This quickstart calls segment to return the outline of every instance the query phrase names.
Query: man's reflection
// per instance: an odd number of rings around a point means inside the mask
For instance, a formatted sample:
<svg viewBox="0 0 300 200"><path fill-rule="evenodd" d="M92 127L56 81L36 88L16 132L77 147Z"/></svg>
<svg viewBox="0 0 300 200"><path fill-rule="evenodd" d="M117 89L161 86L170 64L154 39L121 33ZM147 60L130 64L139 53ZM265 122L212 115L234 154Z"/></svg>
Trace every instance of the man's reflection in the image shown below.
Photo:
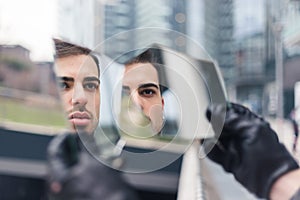
<svg viewBox="0 0 300 200"><path fill-rule="evenodd" d="M151 61L153 56L149 50L139 56L134 58L125 65L125 71L122 84L123 92L129 96L131 101L142 111L146 118L150 121L152 129L155 134L160 132L163 126L164 120L163 114L164 104L164 99L163 99L159 82L159 77L158 72L154 65Z"/></svg>
<svg viewBox="0 0 300 200"><path fill-rule="evenodd" d="M69 43L54 38L56 52L55 71L59 84L64 107L69 121L71 125L71 132L82 132L93 133L97 126L99 119L100 93L99 68L97 59L90 54L92 50Z"/></svg>

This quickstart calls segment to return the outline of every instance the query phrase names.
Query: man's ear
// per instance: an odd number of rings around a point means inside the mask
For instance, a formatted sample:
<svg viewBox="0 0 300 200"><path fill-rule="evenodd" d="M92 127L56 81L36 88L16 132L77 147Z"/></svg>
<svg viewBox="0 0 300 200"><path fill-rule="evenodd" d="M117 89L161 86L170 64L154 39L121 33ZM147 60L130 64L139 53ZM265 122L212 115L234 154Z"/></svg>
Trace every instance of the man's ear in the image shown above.
<svg viewBox="0 0 300 200"><path fill-rule="evenodd" d="M164 100L163 96L161 100L162 102L162 109L164 109Z"/></svg>

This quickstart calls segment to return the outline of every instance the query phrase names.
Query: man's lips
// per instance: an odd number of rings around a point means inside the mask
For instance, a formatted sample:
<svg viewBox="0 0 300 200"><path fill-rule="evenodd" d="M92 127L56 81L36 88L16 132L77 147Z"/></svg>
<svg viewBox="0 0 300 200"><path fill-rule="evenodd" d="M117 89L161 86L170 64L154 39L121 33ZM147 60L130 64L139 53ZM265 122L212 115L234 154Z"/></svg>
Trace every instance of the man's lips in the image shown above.
<svg viewBox="0 0 300 200"><path fill-rule="evenodd" d="M86 126L90 123L91 119L91 117L87 114L89 113L83 112L75 111L77 112L74 112L70 114L69 115L69 121L76 126Z"/></svg>

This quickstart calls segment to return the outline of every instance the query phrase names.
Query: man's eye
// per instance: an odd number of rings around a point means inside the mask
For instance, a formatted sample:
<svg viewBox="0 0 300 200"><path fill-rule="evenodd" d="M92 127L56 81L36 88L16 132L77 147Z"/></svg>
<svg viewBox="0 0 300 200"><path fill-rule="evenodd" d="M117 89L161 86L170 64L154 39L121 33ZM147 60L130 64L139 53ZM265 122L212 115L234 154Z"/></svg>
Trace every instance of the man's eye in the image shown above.
<svg viewBox="0 0 300 200"><path fill-rule="evenodd" d="M90 91L96 91L94 90L98 89L99 85L95 83L86 83L85 85L84 83L84 88Z"/></svg>
<svg viewBox="0 0 300 200"><path fill-rule="evenodd" d="M66 90L70 88L69 84L65 82L59 82L59 88L62 90Z"/></svg>
<svg viewBox="0 0 300 200"><path fill-rule="evenodd" d="M151 97L155 95L156 93L157 92L151 89L145 89L143 90L142 90L138 93L141 95L145 97Z"/></svg>
<svg viewBox="0 0 300 200"><path fill-rule="evenodd" d="M124 89L123 87L122 92L122 96L130 96L130 90L128 89Z"/></svg>

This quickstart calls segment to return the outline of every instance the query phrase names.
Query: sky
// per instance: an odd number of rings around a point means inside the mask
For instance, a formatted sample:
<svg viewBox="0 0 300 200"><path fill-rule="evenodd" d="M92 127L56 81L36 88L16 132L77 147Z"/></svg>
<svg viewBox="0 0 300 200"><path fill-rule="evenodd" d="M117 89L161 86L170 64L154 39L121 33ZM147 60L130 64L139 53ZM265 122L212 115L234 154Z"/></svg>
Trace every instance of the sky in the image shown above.
<svg viewBox="0 0 300 200"><path fill-rule="evenodd" d="M54 50L51 38L55 35L57 31L56 24L56 0L0 0L0 44L19 44L23 46L31 51L31 59L35 61L53 61L53 54Z"/></svg>

